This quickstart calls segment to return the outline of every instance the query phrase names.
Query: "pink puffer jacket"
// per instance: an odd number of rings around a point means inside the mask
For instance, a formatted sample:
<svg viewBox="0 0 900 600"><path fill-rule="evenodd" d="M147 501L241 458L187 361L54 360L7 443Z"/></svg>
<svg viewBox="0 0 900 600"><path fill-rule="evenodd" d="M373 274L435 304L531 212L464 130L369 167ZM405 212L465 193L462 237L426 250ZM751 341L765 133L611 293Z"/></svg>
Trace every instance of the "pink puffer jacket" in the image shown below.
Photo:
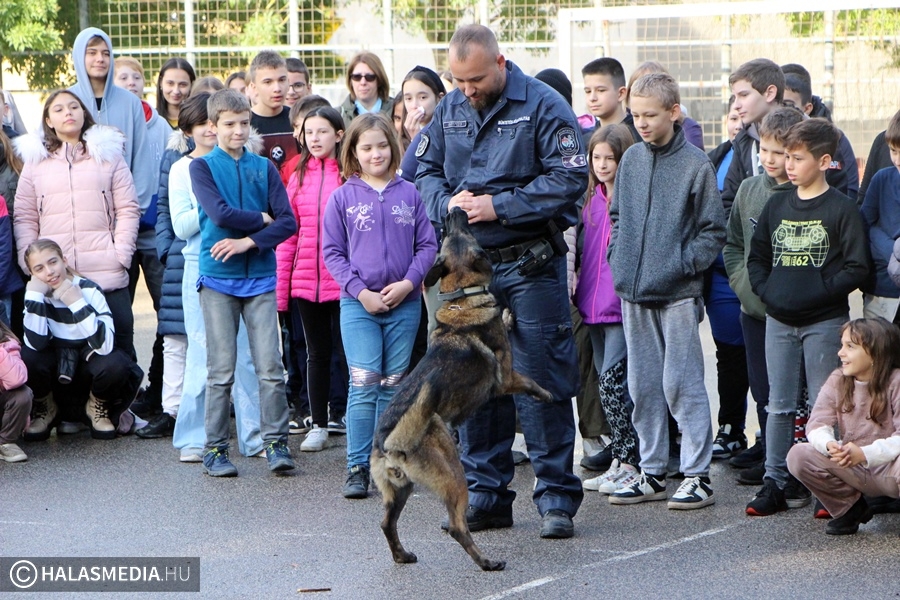
<svg viewBox="0 0 900 600"><path fill-rule="evenodd" d="M322 220L327 202L332 192L342 184L338 162L334 159L320 160L310 157L302 186L298 182L297 174L291 174L287 188L287 193L298 223L298 232L277 247L277 309L283 312L289 309L289 298L300 298L314 302L323 302L340 300L340 288L325 267L322 250Z"/></svg>
<svg viewBox="0 0 900 600"><path fill-rule="evenodd" d="M25 163L20 177L15 200L14 228L20 266L28 272L24 260L25 249L38 238L51 238L59 244L70 266L85 277L94 281L105 291L121 289L129 285L127 271L135 251L140 212L132 176L123 158L124 135L115 128L95 124L84 134L84 142L75 146L64 143L53 155L48 152L40 136L32 134L20 136L14 140L15 149Z"/></svg>

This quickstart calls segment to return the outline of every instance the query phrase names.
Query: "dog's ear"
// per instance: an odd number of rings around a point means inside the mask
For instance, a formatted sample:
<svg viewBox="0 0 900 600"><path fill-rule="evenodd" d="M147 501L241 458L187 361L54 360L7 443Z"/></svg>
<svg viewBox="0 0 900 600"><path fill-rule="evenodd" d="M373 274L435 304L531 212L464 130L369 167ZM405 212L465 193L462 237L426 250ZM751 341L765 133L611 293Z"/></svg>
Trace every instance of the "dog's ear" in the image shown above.
<svg viewBox="0 0 900 600"><path fill-rule="evenodd" d="M424 281L425 286L430 287L436 284L439 279L445 274L445 264L444 257L439 255L434 264L429 270L426 275Z"/></svg>

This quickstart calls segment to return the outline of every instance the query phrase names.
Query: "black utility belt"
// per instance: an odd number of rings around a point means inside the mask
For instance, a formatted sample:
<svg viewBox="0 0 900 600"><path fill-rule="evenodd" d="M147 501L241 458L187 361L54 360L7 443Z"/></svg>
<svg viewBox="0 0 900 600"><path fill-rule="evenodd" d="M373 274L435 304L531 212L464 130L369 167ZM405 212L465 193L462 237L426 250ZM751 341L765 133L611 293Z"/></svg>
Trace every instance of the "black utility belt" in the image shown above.
<svg viewBox="0 0 900 600"><path fill-rule="evenodd" d="M516 262L533 244L541 239L540 237L538 240L531 241L500 248L486 248L484 249L492 263Z"/></svg>
<svg viewBox="0 0 900 600"><path fill-rule="evenodd" d="M528 276L540 269L552 259L556 253L552 239L542 237L535 240L502 248L485 249L492 263L504 263L515 262L517 271L520 276Z"/></svg>

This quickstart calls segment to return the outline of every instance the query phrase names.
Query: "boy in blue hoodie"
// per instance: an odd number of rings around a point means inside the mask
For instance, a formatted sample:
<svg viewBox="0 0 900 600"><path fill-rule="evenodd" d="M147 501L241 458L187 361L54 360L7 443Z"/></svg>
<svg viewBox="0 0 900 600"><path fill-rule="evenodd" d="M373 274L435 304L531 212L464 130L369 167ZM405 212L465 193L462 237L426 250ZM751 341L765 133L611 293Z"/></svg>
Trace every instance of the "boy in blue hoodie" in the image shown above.
<svg viewBox="0 0 900 600"><path fill-rule="evenodd" d="M208 101L208 116L217 136L218 146L208 154L193 161L190 166L191 182L198 201L201 239L198 286L204 322L216 325L206 327L207 347L217 351L209 353L205 419L206 433L206 451L202 460L207 474L216 477L235 477L238 472L228 458L231 390L237 356L236 343L239 321L243 317L248 332L252 358L259 382L260 408L260 430L270 471L278 472L294 469L294 464L287 445L289 415L284 386L275 295L276 279L275 247L296 231L297 224L276 168L269 160L243 149L250 132L250 106L245 96L233 90L219 90Z"/></svg>

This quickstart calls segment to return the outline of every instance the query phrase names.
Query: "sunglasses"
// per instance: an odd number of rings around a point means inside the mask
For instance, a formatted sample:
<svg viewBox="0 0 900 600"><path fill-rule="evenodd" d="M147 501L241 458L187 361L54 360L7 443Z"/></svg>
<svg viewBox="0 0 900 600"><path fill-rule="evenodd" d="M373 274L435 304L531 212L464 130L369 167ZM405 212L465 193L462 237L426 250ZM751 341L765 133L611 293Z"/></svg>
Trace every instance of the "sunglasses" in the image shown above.
<svg viewBox="0 0 900 600"><path fill-rule="evenodd" d="M375 74L371 73L363 74L359 73L355 73L350 76L351 80L356 82L360 82L363 78L368 82L374 82L377 78Z"/></svg>

